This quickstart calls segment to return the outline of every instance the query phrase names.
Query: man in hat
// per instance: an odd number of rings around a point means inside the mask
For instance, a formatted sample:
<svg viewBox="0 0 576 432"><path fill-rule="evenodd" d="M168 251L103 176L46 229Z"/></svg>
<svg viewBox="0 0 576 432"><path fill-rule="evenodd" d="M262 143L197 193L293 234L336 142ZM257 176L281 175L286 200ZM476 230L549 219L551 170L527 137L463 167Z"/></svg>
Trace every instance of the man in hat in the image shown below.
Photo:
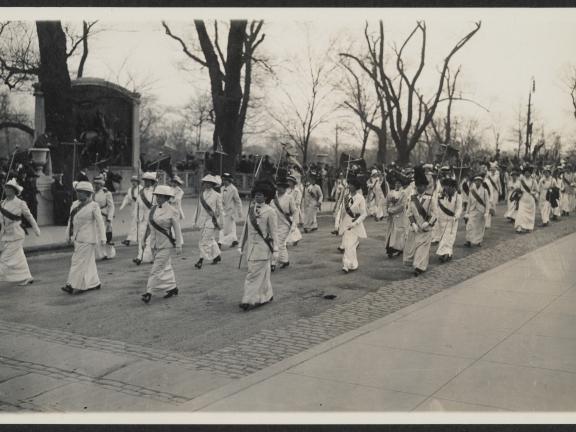
<svg viewBox="0 0 576 432"><path fill-rule="evenodd" d="M277 194L273 199L271 205L276 212L278 222L277 227L278 247L278 262L273 261L274 268L279 264L281 268L288 267L290 262L288 251L286 246L288 237L293 229L297 229L298 217L297 212L297 208L293 200L292 195L288 193L289 183L286 178L281 178L276 182L277 190Z"/></svg>
<svg viewBox="0 0 576 432"><path fill-rule="evenodd" d="M125 207L130 206L132 207L132 212L129 232L126 239L122 241L122 244L129 246L131 242L137 242L138 238L137 233L138 224L137 203L138 197L142 188L138 176L131 176L131 186L127 192L122 202L120 208L121 212Z"/></svg>
<svg viewBox="0 0 576 432"><path fill-rule="evenodd" d="M138 234L138 252L137 257L133 259L133 262L138 265L142 263L149 263L153 262L153 256L150 245L149 238L146 234L147 230L148 218L150 210L155 203L155 197L153 193L157 183L157 172L146 172L141 176L145 186L140 189L136 203Z"/></svg>
<svg viewBox="0 0 576 432"><path fill-rule="evenodd" d="M177 256L182 254L182 236L180 224L180 212L169 203L175 192L171 186L161 185L155 188L154 193L158 205L153 205L150 211L148 221L149 227L148 232L150 239L151 249L154 256L154 262L148 279L146 292L141 297L145 303L149 303L154 291L163 292L165 298L177 296L179 292L171 262L172 253L174 249Z"/></svg>
<svg viewBox="0 0 576 432"><path fill-rule="evenodd" d="M533 169L529 166L524 166L522 174L519 179L521 196L518 201L515 222L515 229L517 233L525 233L533 231L535 223L536 207L538 191L538 183L532 176Z"/></svg>
<svg viewBox="0 0 576 432"><path fill-rule="evenodd" d="M486 228L491 228L492 213L496 214L495 213L496 206L497 206L502 187L501 188L500 175L498 168L498 163L495 161L489 163L489 170L485 177L486 177L485 181L488 186L490 194L490 199L491 203L490 205L494 212L489 213L486 219Z"/></svg>
<svg viewBox="0 0 576 432"><path fill-rule="evenodd" d="M302 215L301 209L302 195L302 185L298 183L298 178L292 175L288 175L286 178L286 182L288 183L288 188L286 193L290 195L295 208L294 219L295 226L290 232L286 240L287 245L291 245L296 246L302 238L301 232L298 227L301 223Z"/></svg>
<svg viewBox="0 0 576 432"><path fill-rule="evenodd" d="M240 253L246 255L248 270L244 285L244 293L239 307L245 311L261 306L272 301L273 297L272 285L270 279L272 262L278 259L278 247L279 241L277 232L278 228L277 213L269 204L275 195L275 188L268 182L257 182L252 189L253 203L248 210L248 219L243 232Z"/></svg>
<svg viewBox="0 0 576 432"><path fill-rule="evenodd" d="M318 230L317 213L320 211L323 198L322 190L318 184L318 178L315 173L311 173L309 177L309 185L304 189L303 208L303 222L304 232L307 233Z"/></svg>
<svg viewBox="0 0 576 432"><path fill-rule="evenodd" d="M521 196L517 193L520 191L521 187L519 179L519 173L517 169L513 168L509 175L508 180L506 187L508 192L506 200L507 206L507 210L505 216L510 223L514 223L516 216L518 201Z"/></svg>
<svg viewBox="0 0 576 432"><path fill-rule="evenodd" d="M62 287L63 291L71 295L84 293L91 290L97 290L101 288L101 283L98 275L96 263L96 251L97 245L104 246L106 242L106 228L99 205L92 200L94 189L91 183L86 181L81 181L76 184L75 188L78 198L72 205L67 230L67 241L74 244L74 251L72 256L70 269L66 285Z"/></svg>
<svg viewBox="0 0 576 432"><path fill-rule="evenodd" d="M405 247L403 257L403 264L414 267L414 275L418 276L426 271L428 266L431 241L431 231L436 222L436 217L434 214L434 207L432 195L426 191L429 190L430 183L425 174L423 167L416 167L414 173L414 181L416 192L411 197L407 209L407 215L410 225L406 239Z"/></svg>
<svg viewBox="0 0 576 432"><path fill-rule="evenodd" d="M490 193L484 182L484 176L480 174L476 174L473 178L473 182L470 186L468 198L468 203L464 217L466 224L466 239L465 246L470 247L475 246L480 247L483 240L486 227L486 218L492 209L492 202L490 199Z"/></svg>
<svg viewBox="0 0 576 432"><path fill-rule="evenodd" d="M32 278L23 249L23 245L25 237L25 232L21 225L23 218L27 220L37 236L40 236L40 230L26 202L18 197L23 191L23 187L18 184L15 178L13 178L6 183L3 193L5 197L0 203L0 281L18 282L23 286L33 282Z"/></svg>
<svg viewBox="0 0 576 432"><path fill-rule="evenodd" d="M174 192L174 196L172 196L170 200L170 204L176 208L179 214L180 220L183 220L185 216L182 207L182 203L184 192L181 187L184 185L184 181L177 175L174 175L169 181L169 185L173 188Z"/></svg>
<svg viewBox="0 0 576 432"><path fill-rule="evenodd" d="M458 222L462 212L462 199L457 191L457 180L446 176L442 181L443 190L435 199L436 210L435 213L437 217L440 235L438 248L436 252L441 262L446 262L451 260L453 255L453 248L457 233L458 227Z"/></svg>
<svg viewBox="0 0 576 432"><path fill-rule="evenodd" d="M409 224L407 219L406 210L410 198L410 194L408 190L411 180L401 173L390 172L388 175L388 181L392 188L387 195L385 206L389 221L386 236L386 252L389 258L392 258L400 255L404 249L406 230Z"/></svg>
<svg viewBox="0 0 576 432"><path fill-rule="evenodd" d="M63 173L55 173L53 176L54 180L51 186L53 201L53 205L54 223L57 225L66 226L70 208L72 201L72 195L63 183Z"/></svg>
<svg viewBox="0 0 576 432"><path fill-rule="evenodd" d="M200 238L199 243L200 257L194 267L201 269L205 259L212 261L212 265L221 262L220 249L216 240L216 231L222 230L222 218L223 208L221 195L214 190L219 184L219 179L215 176L209 174L202 178L202 191L199 197L199 204L197 207L193 228L200 231Z"/></svg>
<svg viewBox="0 0 576 432"><path fill-rule="evenodd" d="M551 169L548 165L543 168L543 174L542 178L538 181L539 204L541 217L542 221L541 226L544 227L548 226L550 220L550 216L552 211L552 191L556 184L555 179L551 175Z"/></svg>
<svg viewBox="0 0 576 432"><path fill-rule="evenodd" d="M229 173L224 173L222 176L223 185L221 189L223 212L223 226L219 233L219 246L224 245L234 247L238 245L237 231L236 222L242 219L243 208L241 199L237 188L233 183L233 176Z"/></svg>
<svg viewBox="0 0 576 432"><path fill-rule="evenodd" d="M356 178L351 178L348 183L350 193L349 197L344 203L344 209L343 218L339 226L339 233L342 237L341 247L344 249L342 261L342 269L344 273L357 270L359 266L357 255L357 250L359 243L359 239L367 237L366 231L363 222L367 216L366 202L362 190L362 182Z"/></svg>
<svg viewBox="0 0 576 432"><path fill-rule="evenodd" d="M106 244L103 246L98 245L96 252L96 259L111 259L115 257L116 253L112 239L113 235L112 226L112 222L114 217L115 207L112 194L105 186L104 188L105 180L101 175L95 177L93 181L95 190L93 198L94 202L99 205L106 228Z"/></svg>

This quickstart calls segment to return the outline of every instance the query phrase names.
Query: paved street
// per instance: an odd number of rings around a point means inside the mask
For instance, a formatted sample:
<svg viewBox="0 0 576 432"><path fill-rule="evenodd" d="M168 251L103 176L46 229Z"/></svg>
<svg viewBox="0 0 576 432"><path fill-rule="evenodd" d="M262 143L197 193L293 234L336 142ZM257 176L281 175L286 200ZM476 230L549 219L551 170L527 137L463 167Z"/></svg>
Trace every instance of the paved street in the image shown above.
<svg viewBox="0 0 576 432"><path fill-rule="evenodd" d="M241 313L238 308L245 271L237 269L238 256L234 250L223 251L223 263L197 270L191 265L197 258L197 233L189 232L185 234L185 254L174 263L182 295L168 300L155 297L148 306L140 301L150 266L134 266L131 261L136 248L119 246L117 259L98 263L103 289L71 298L58 289L65 281L70 255L69 251L38 254L30 258L30 266L37 283L24 288L4 285L0 288L0 409L7 411L25 410L104 411L196 409L203 407L198 398L236 385L254 374L337 338L403 310L449 288L575 231L576 218L572 217L528 235L514 235L510 225L497 217L482 249L463 249L463 226L459 234L454 262L440 266L434 258L429 273L417 279L397 260L385 259L382 241L383 224L369 221L367 227L370 239L362 242L359 251L361 270L346 276L340 272L341 255L335 251L339 239L329 234L331 218L322 216L320 231L307 235L298 247L291 250L291 267L273 274L275 296L273 304L249 313ZM547 280L556 281L554 266L541 268ZM397 405L381 403L379 410L400 409ZM553 295L560 296L568 288L559 286ZM514 278L506 277L504 287L514 285ZM335 300L323 299L324 294L336 294ZM497 321L505 319L499 315L485 321ZM469 356L479 354L471 346ZM502 301L513 303L519 300L509 298ZM413 409L409 402L401 409Z"/></svg>

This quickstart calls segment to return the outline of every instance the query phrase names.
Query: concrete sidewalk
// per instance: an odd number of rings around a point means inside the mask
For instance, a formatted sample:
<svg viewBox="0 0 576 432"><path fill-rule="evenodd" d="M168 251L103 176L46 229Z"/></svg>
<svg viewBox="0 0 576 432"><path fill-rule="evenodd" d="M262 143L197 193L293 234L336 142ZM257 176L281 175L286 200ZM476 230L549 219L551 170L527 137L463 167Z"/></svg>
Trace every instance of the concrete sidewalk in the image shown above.
<svg viewBox="0 0 576 432"><path fill-rule="evenodd" d="M576 234L572 234L537 250L439 293L359 329L345 334L254 374L207 393L178 407L185 411L273 412L300 411L576 411L576 257Z"/></svg>
<svg viewBox="0 0 576 432"><path fill-rule="evenodd" d="M41 236L37 237L29 230L30 234L26 237L24 245L25 252L36 252L59 249L70 247L66 243L66 226L41 226ZM113 223L114 242L118 243L125 239L129 231L132 214L132 208L128 207L119 212L119 204L116 208L116 213ZM184 197L182 206L185 216L182 226L183 231L191 231L198 202L198 199L194 197ZM334 202L327 202L323 204L322 213L328 214L333 211ZM248 201L243 200L243 210L247 210ZM241 219L240 223L245 222Z"/></svg>

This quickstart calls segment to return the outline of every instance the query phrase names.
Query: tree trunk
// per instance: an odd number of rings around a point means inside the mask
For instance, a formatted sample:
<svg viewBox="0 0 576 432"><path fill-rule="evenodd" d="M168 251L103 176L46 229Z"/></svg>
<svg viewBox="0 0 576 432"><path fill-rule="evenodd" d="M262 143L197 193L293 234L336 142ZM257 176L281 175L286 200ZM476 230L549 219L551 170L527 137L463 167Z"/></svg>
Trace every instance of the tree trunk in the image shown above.
<svg viewBox="0 0 576 432"><path fill-rule="evenodd" d="M378 133L377 132L378 143L377 160L378 164L386 164L387 160L387 133L386 129L380 129Z"/></svg>
<svg viewBox="0 0 576 432"><path fill-rule="evenodd" d="M71 86L66 53L66 37L61 25L60 21L37 21L36 25L38 38L40 58L40 64L38 77L41 88L44 94L45 106L46 133L53 136L55 142L71 142L75 136L72 123L72 109ZM56 146L52 149L53 170L65 173L65 181L71 182L72 162L70 147Z"/></svg>
<svg viewBox="0 0 576 432"><path fill-rule="evenodd" d="M410 154L411 152L407 142L398 142L396 146L397 150L398 157L398 161L399 165L403 166L407 166L409 164L410 160Z"/></svg>

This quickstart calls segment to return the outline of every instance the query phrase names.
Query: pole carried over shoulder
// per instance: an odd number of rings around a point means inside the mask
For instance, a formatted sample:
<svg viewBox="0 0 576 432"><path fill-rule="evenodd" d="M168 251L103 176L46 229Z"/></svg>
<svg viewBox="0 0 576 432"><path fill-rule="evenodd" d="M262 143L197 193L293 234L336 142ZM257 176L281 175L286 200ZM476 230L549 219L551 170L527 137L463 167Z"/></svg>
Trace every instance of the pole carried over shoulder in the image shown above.
<svg viewBox="0 0 576 432"><path fill-rule="evenodd" d="M0 201L4 199L5 192L5 188L8 181L8 177L12 169L15 156L18 151L19 147L20 146L16 146L13 152L10 164L9 163L8 171L7 171L2 190L2 193L0 197Z"/></svg>
<svg viewBox="0 0 576 432"><path fill-rule="evenodd" d="M248 209L246 213L245 220L242 232L242 241L240 245L240 250L241 252L239 260L238 267L240 269L244 253L244 249L247 239L247 226L250 209L253 203L252 197L248 205ZM254 183L256 182L259 174L263 158L263 156L260 156L260 160L255 170L253 175Z"/></svg>

